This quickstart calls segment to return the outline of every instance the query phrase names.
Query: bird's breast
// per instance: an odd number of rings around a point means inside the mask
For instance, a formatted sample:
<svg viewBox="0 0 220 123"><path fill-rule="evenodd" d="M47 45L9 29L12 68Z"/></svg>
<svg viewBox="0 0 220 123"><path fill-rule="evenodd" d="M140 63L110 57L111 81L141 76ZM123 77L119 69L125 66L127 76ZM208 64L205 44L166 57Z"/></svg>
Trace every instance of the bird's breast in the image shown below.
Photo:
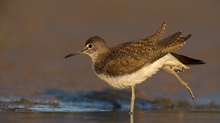
<svg viewBox="0 0 220 123"><path fill-rule="evenodd" d="M113 76L106 74L105 74L93 69L95 73L98 77L106 82L110 85L116 88L121 89L127 88L131 86L133 86L137 84L139 84L146 80L149 76L150 77L158 71L162 66L160 65L149 64L145 64L145 66L138 70L130 74L126 74L117 76Z"/></svg>

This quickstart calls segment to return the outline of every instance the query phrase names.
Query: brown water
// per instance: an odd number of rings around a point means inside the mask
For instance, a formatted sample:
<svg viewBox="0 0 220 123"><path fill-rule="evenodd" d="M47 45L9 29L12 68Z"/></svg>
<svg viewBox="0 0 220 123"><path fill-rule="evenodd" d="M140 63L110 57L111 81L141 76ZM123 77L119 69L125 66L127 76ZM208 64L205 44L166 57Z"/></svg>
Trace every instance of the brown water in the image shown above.
<svg viewBox="0 0 220 123"><path fill-rule="evenodd" d="M98 35L105 39L110 47L120 43L138 39L151 35L157 30L165 19L168 23L165 35L166 36L180 30L187 34L193 34L185 46L176 52L192 57L204 60L208 64L193 67L180 75L184 81L189 83L196 97L195 100L191 100L190 96L174 77L164 72L160 72L140 85L136 87L136 94L148 101L159 97L170 98L176 100L189 100L192 104L213 102L220 103L219 93L220 81L220 56L219 48L220 44L220 13L220 1L216 0L203 1L199 0L186 0L182 1L172 0L166 1L162 0L152 1L153 0L138 1L116 0L118 1L107 0L103 1L97 0L83 0L79 1L67 0L63 1L59 0L49 0L45 1L29 0L16 1L2 0L0 2L0 96L0 101L23 97L31 99L42 100L48 100L69 101L75 103L70 105L60 103L62 108L57 108L54 113L54 109L42 107L31 107L32 112L0 112L0 123L41 123L56 122L73 123L101 122L117 123L130 122L130 117L127 112L102 112L112 108L111 100L115 101L122 106L120 109L128 110L130 102L130 93L128 96L128 101L120 100L122 97L115 99L115 97L99 102L97 94L90 96L89 101L85 103L73 99L82 99L83 95L75 92L94 91L99 91L105 88L110 88L108 84L102 81L95 76L91 68L91 59L87 56L77 56L70 59L64 59L65 55L82 49L86 39L93 35ZM215 123L220 122L220 112L195 111L146 111L148 112L135 112L134 119L134 123L151 122L156 123L160 122L177 123L190 122L209 123ZM135 105L144 107L149 110L152 105L144 105L138 100ZM72 113L77 111L84 111L79 113ZM100 112L87 112L96 110ZM93 106L91 102L97 102Z"/></svg>
<svg viewBox="0 0 220 123"><path fill-rule="evenodd" d="M132 122L137 123L160 123L162 122L169 123L219 123L220 121L220 112L210 111L149 111L145 112L135 112L133 121L127 112L92 112L70 113L66 112L60 113L52 112L46 113L48 112L0 112L0 122L3 123L57 123L62 123L60 122L67 123L115 123L128 123Z"/></svg>
<svg viewBox="0 0 220 123"><path fill-rule="evenodd" d="M105 88L110 88L110 86L95 76L91 68L91 59L87 56L81 55L67 59L63 58L68 54L82 49L85 42L90 36L97 35L105 39L109 46L114 46L120 43L139 39L153 34L160 26L165 19L168 22L165 34L167 36L178 31L182 31L186 34L192 34L192 37L188 40L186 45L176 52L203 60L208 63L205 65L195 66L185 72L180 74L181 78L188 83L196 96L195 100L191 100L190 96L187 91L183 88L175 77L164 72L160 72L136 87L136 90L140 92L139 94L147 99L152 100L159 97L170 98L178 100L188 100L194 103L208 103L213 101L219 103L220 85L220 54L219 50L220 42L220 13L220 0L186 0L182 1L172 0L167 1L161 0L149 0L137 1L119 0L115 1L109 0L102 1L98 0L82 0L78 1L72 0L67 0L63 1L59 0L24 0L20 1L0 0L0 97L22 97L42 99L43 100L48 99L47 95L41 94L50 89L58 89L70 93L85 91L99 91Z"/></svg>

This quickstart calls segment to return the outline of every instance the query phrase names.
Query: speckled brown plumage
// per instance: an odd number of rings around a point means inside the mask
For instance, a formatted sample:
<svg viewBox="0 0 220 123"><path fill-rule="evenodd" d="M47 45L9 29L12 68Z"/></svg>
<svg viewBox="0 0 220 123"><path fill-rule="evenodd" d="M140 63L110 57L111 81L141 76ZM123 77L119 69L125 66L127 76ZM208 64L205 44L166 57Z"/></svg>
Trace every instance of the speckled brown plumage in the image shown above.
<svg viewBox="0 0 220 123"><path fill-rule="evenodd" d="M187 37L181 37L182 33L178 32L174 34L163 39L157 40L152 41L152 38L148 38L130 42L124 43L111 48L97 60L94 63L94 69L97 73L108 74L114 76L120 75L129 74L135 71L136 71L148 63L152 63L160 58L173 51L181 47L185 44L185 41L191 36L189 35L185 36ZM104 40L103 40L99 40L97 41L104 42ZM92 38L99 38L96 36Z"/></svg>
<svg viewBox="0 0 220 123"><path fill-rule="evenodd" d="M130 113L133 113L134 110L135 92L134 86L141 83L154 74L160 69L162 69L174 75L179 81L189 92L193 100L194 99L194 95L187 83L182 80L177 74L177 72L183 72L184 69L189 69L188 65L200 64L204 64L204 62L200 60L195 59L185 56L174 53L173 52L181 47L185 44L187 39L189 39L191 35L182 36L182 32L177 32L165 38L162 38L166 27L166 22L164 22L160 28L153 35L139 40L123 43L118 45L114 47L109 48L104 39L97 36L93 36L86 41L84 49L68 55L64 58L79 54L86 54L90 56L92 60L93 64L93 69L96 75L101 79L105 81L110 85L116 88L121 89L131 87L132 93L131 100Z"/></svg>

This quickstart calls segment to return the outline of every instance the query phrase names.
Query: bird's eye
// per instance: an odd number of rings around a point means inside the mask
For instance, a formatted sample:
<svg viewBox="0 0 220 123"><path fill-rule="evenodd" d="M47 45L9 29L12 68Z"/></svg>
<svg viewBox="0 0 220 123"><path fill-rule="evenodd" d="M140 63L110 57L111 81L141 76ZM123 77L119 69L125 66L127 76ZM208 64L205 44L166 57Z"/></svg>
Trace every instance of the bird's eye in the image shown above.
<svg viewBox="0 0 220 123"><path fill-rule="evenodd" d="M93 44L88 44L88 48L92 48L93 46Z"/></svg>

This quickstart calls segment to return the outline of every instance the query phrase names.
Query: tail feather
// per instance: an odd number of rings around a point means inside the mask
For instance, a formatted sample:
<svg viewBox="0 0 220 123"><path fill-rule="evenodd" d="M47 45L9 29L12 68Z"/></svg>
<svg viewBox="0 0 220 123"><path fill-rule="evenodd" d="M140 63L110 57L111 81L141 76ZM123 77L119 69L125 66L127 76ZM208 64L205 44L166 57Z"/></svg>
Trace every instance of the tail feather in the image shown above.
<svg viewBox="0 0 220 123"><path fill-rule="evenodd" d="M176 58L182 63L186 65L194 65L205 64L205 62L204 61L192 58L182 55L171 52L172 55Z"/></svg>

